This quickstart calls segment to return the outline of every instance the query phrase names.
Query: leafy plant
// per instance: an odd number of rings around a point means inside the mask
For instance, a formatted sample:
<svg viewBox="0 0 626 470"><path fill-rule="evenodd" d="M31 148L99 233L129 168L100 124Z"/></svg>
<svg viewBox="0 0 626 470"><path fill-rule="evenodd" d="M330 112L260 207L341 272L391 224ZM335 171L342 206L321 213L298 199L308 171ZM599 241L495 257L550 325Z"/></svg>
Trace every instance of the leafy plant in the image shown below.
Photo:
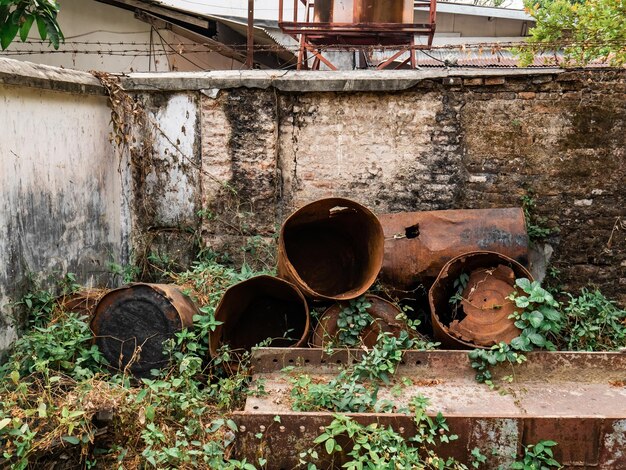
<svg viewBox="0 0 626 470"><path fill-rule="evenodd" d="M114 262L110 262L108 267L110 272L115 275L118 276L123 284L128 284L137 281L141 272L140 268L133 264L128 264L122 265Z"/></svg>
<svg viewBox="0 0 626 470"><path fill-rule="evenodd" d="M537 54L562 50L565 59L563 65L568 66L583 66L598 59L618 68L626 62L626 49L623 42L626 37L626 25L623 20L626 15L626 5L623 1L603 0L574 1L570 0L526 0L524 4L527 11L536 21L535 27L531 29L526 45L518 50L522 66L530 65Z"/></svg>
<svg viewBox="0 0 626 470"><path fill-rule="evenodd" d="M372 306L367 300L365 296L360 297L349 301L348 305L340 311L337 321L337 326L339 327L338 340L340 344L350 347L356 346L360 344L361 335L364 329L368 327L374 320L367 310Z"/></svg>
<svg viewBox="0 0 626 470"><path fill-rule="evenodd" d="M514 301L517 308L510 317L515 319L515 326L521 330L521 334L508 344L502 342L487 349L475 349L469 353L472 368L477 371L476 380L494 388L493 375L490 369L498 364L507 363L513 365L523 363L526 359L522 352L530 351L536 348L543 348L554 351L556 347L552 340L556 338L561 329L562 323L561 315L559 311L560 305L549 292L542 288L538 282L521 278L516 280L516 285L522 292L515 292L509 296L510 300Z"/></svg>
<svg viewBox="0 0 626 470"><path fill-rule="evenodd" d="M516 280L516 284L526 295L513 294L508 298L513 300L518 309L510 316L516 320L515 326L522 331L521 335L511 341L511 347L521 351L529 351L536 347L555 350L557 346L548 338L555 338L562 326L562 319L559 311L560 305L549 292L542 288L539 282L522 278Z"/></svg>
<svg viewBox="0 0 626 470"><path fill-rule="evenodd" d="M521 197L522 206L525 218L527 234L531 242L538 242L544 240L558 230L547 227L547 219L543 217L536 215L536 202L534 198L533 192L529 190L527 194Z"/></svg>
<svg viewBox="0 0 626 470"><path fill-rule="evenodd" d="M341 467L349 470L412 468L435 469L466 469L467 467L451 458L443 458L436 454L432 447L437 443L445 443L455 440L457 436L449 434L450 430L444 417L439 413L435 418L431 418L426 411L428 399L417 395L410 401L410 408L413 413L416 426L416 435L407 439L395 431L391 426L385 427L377 423L363 425L344 415L335 415L333 420L315 440L315 444L322 445L325 452L329 455L344 453L348 459ZM308 469L317 469L314 463L308 462L315 453L311 451L300 454L301 464L309 464ZM341 443L347 440L351 443L344 448Z"/></svg>
<svg viewBox="0 0 626 470"><path fill-rule="evenodd" d="M57 21L57 15L59 11L59 6L56 0L0 0L0 45L3 51L12 43L18 33L22 42L26 40L33 24L36 22L39 33L42 40L48 39L55 49L59 49L59 43L65 40Z"/></svg>
<svg viewBox="0 0 626 470"><path fill-rule="evenodd" d="M93 377L94 372L101 372L106 361L96 346L92 344L93 336L85 317L74 313L60 313L46 327L34 326L32 330L17 340L13 347L13 352L8 362L0 367L0 378L11 376L26 376L35 372L44 372L51 369L62 372L77 380Z"/></svg>
<svg viewBox="0 0 626 470"><path fill-rule="evenodd" d="M549 440L542 440L534 445L529 445L524 447L524 454L521 459L511 464L510 469L515 470L549 470L553 468L563 468L554 458L553 452L551 448L557 445L556 442Z"/></svg>
<svg viewBox="0 0 626 470"><path fill-rule="evenodd" d="M620 309L613 302L609 300L598 290L592 291L583 289L578 297L567 294L570 299L564 309L564 323L562 339L563 347L568 350L583 351L611 351L626 347L626 310Z"/></svg>

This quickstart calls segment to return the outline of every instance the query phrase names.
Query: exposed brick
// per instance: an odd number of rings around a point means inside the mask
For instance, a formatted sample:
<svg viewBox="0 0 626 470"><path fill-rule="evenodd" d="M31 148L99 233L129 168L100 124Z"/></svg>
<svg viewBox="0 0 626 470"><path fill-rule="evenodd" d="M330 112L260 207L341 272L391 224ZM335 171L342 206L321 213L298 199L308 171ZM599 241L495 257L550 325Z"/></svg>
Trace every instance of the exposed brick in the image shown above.
<svg viewBox="0 0 626 470"><path fill-rule="evenodd" d="M535 99L536 95L536 93L534 92L520 92L516 95L521 99L526 100Z"/></svg>
<svg viewBox="0 0 626 470"><path fill-rule="evenodd" d="M498 85L502 85L506 83L506 79L502 77L490 77L484 79L484 84L487 85L491 86Z"/></svg>
<svg viewBox="0 0 626 470"><path fill-rule="evenodd" d="M209 174L235 183L245 197L238 215L229 210L234 202L218 191L216 183L208 176L203 179L204 200L213 204L218 218L239 227L244 222L249 234L242 235L211 221L205 223L206 241L215 249L241 250L248 237L257 234L268 238L291 210L320 197L343 196L357 200L378 212L516 206L529 188L535 191L536 214L545 218L548 226L561 229L548 240L555 250L552 261L561 271L561 281L566 288L575 290L593 281L610 297L626 300L618 280L626 278L626 239L613 235L610 249L606 245L626 204L626 154L623 143L626 132L626 103L613 92L625 83L626 71L591 71L559 74L554 82L545 82L546 76L527 76L510 82L502 77L486 77L483 84L503 85L499 88L462 88L463 79L457 76L402 92L334 93L329 92L307 93L236 89L224 91L216 101L203 97L202 120L202 169ZM565 74L567 80L555 81Z"/></svg>
<svg viewBox="0 0 626 470"><path fill-rule="evenodd" d="M467 79L463 79L463 84L466 86L478 86L482 85L484 81L483 78L465 78Z"/></svg>
<svg viewBox="0 0 626 470"><path fill-rule="evenodd" d="M540 76L535 78L531 80L531 83L536 84L544 84L552 81L553 79L554 78L550 75L546 75L544 76Z"/></svg>

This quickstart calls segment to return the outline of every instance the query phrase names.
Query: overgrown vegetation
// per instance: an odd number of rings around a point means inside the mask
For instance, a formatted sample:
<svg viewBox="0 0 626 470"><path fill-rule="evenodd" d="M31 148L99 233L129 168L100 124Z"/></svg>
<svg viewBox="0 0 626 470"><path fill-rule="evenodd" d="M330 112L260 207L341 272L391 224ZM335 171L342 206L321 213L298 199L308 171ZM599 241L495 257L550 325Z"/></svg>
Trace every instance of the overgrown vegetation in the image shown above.
<svg viewBox="0 0 626 470"><path fill-rule="evenodd" d="M35 288L18 302L29 311L29 330L16 342L9 360L0 367L0 465L9 468L22 469L61 459L80 463L87 468L197 468L244 469L265 468L264 457L253 463L232 459L231 451L237 428L227 413L242 407L248 395L264 393L262 383L250 388L249 354L236 357L225 347L216 358L209 359L208 336L216 328L215 309L226 287L258 274L246 266L238 270L220 264L214 254L206 251L190 271L166 274L200 305L201 314L195 317L193 330L183 330L165 344L164 353L171 358L171 366L139 381L127 375L111 372L92 339L87 316L64 309L56 294L71 295L79 288L73 275L65 277L56 291ZM382 387L389 387L395 397L414 382L396 374L405 349L429 349L435 346L405 331L397 337L381 333L375 346L362 352L358 361L339 370L337 376L325 383L292 368L285 370L291 383L291 407L299 411L328 411L336 414L332 423L322 431L312 447L299 456L305 468L315 469L328 459L341 458L347 469L410 468L465 469L465 465L434 452L434 445L454 439L443 416L426 414L428 400L420 395L410 398L405 406L378 397ZM502 363L521 364L525 352L535 348L554 349L558 346L584 350L610 350L625 346L626 314L596 291L584 291L561 307L537 282L517 279L518 293L511 296L518 309L514 320L523 333L509 345L501 344L492 349L471 352L478 379L493 386L492 366ZM386 412L412 414L418 433L409 440L391 427L373 424L363 425L342 414L350 412ZM528 447L513 468L558 468L551 449L555 444L548 441ZM346 332L360 320L368 305L363 297L352 303L343 316ZM475 448L469 466L477 469L486 458ZM411 329L416 323L403 316ZM234 360L238 363L234 375L231 368Z"/></svg>
<svg viewBox="0 0 626 470"><path fill-rule="evenodd" d="M530 36L525 47L519 52L522 66L530 65L537 54L548 54L547 61L551 61L550 53L556 56L556 51L563 50L565 66L584 66L595 60L599 60L612 66L620 67L626 63L626 24L623 20L626 15L626 2L614 0L524 0L525 7L529 14L534 17L536 24L530 31Z"/></svg>
<svg viewBox="0 0 626 470"><path fill-rule="evenodd" d="M524 213L526 224L526 229L530 242L533 243L543 241L558 230L548 227L546 218L537 215L536 208L536 202L533 192L529 190L527 194L523 195L520 199Z"/></svg>
<svg viewBox="0 0 626 470"><path fill-rule="evenodd" d="M509 298L514 301L517 309L510 317L515 319L515 326L521 330L521 334L508 344L502 342L489 349L475 349L469 353L472 367L477 371L476 380L485 383L491 387L495 385L493 381L492 367L498 364L507 363L513 365L523 363L526 359L523 353L538 348L544 348L550 350L556 350L554 342L561 329L561 315L559 311L560 305L549 292L542 288L538 282L522 278L516 280L516 285L523 293L514 292ZM508 376L504 378L511 381L513 376Z"/></svg>
<svg viewBox="0 0 626 470"><path fill-rule="evenodd" d="M564 314L564 322L563 333L560 339L560 345L562 349L577 351L608 351L623 350L626 346L626 311L617 307L615 303L609 300L597 290L593 291L583 289L578 297L567 294L570 300L563 310Z"/></svg>
<svg viewBox="0 0 626 470"><path fill-rule="evenodd" d="M367 310L372 306L363 295L361 297L349 301L348 305L341 310L337 322L337 326L339 327L338 340L340 344L350 347L354 347L359 345L363 330L369 326L374 320Z"/></svg>

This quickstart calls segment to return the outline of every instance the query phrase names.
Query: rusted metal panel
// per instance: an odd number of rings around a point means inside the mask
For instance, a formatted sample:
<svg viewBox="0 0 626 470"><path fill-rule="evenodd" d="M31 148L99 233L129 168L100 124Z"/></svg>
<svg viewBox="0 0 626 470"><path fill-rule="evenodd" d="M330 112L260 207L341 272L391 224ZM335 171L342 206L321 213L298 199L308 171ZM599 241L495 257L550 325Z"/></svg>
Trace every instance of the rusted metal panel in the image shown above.
<svg viewBox="0 0 626 470"><path fill-rule="evenodd" d="M414 11L413 0L356 0L354 9L355 13L354 17L357 23L390 23L409 24L413 23Z"/></svg>
<svg viewBox="0 0 626 470"><path fill-rule="evenodd" d="M429 300L434 337L446 347L454 349L472 349L476 347L486 348L501 342L509 342L520 333L509 316L515 309L514 303L507 297L516 291L515 278L527 278L532 281L533 277L527 269L512 259L495 252L481 251L466 253L451 260L445 265L429 291ZM463 300L459 305L451 303L451 298L459 291L455 284L463 275L469 275L469 281L462 294Z"/></svg>
<svg viewBox="0 0 626 470"><path fill-rule="evenodd" d="M280 234L278 250L278 272L279 276L295 284L307 298L317 300L346 300L355 298L365 293L375 281L382 265L384 245L383 230L375 215L365 207L351 200L339 198L330 198L316 201L303 207L295 212L283 223Z"/></svg>
<svg viewBox="0 0 626 470"><path fill-rule="evenodd" d="M453 457L467 464L472 449L478 447L488 460L483 468L507 468L524 447L544 439L556 440L555 457L568 469L585 468L615 469L624 467L626 435L626 387L619 385L626 374L626 355L617 353L530 352L526 363L514 367L514 383L503 384L500 393L476 382L466 351L405 351L396 375L411 380L414 384L403 388L401 396L392 395L389 387L380 387L379 399L393 399L401 404L418 394L430 399L429 415L435 416L440 410L446 418L451 432L458 435L459 439L436 449L440 455ZM261 349L253 352L254 380L262 379L267 396L249 396L244 411L234 413L233 418L239 427L235 443L235 454L253 461L260 457L268 459L268 468L297 468L298 454L315 445L313 441L333 419L333 412L300 413L292 411L289 400L290 382L281 370L287 365L296 366L289 374L309 373L317 383L328 381L343 367L358 359L365 351L345 350L328 355L319 350L303 349ZM362 424L377 422L394 429L408 438L416 432L412 416L398 413L348 414ZM323 462L316 462L319 468L340 468L344 457L340 454L335 461L328 460L324 450L318 449ZM510 374L511 368L502 367L495 369L498 376Z"/></svg>
<svg viewBox="0 0 626 470"><path fill-rule="evenodd" d="M194 303L175 286L164 284L151 284L137 283L114 290L105 295L98 303L91 324L95 342L112 367L122 371L128 370L138 377L149 375L150 370L165 366L168 361L163 354L163 342L182 329L193 325L193 316L199 312Z"/></svg>
<svg viewBox="0 0 626 470"><path fill-rule="evenodd" d="M308 339L310 322L308 306L304 297L297 287L289 282L275 277L262 275L254 277L230 287L224 294L215 312L215 320L222 322L210 335L210 354L216 356L221 345L229 345L232 352L236 354L249 350L258 344L269 339L274 347L303 346Z"/></svg>
<svg viewBox="0 0 626 470"><path fill-rule="evenodd" d="M400 309L393 304L377 296L371 295L366 295L365 299L369 302L370 306L366 311L373 317L373 322L362 330L360 338L361 344L370 347L375 345L379 334L385 332L398 336L402 330L406 330L406 323L397 318L402 313ZM312 337L311 343L313 347L323 347L329 341L336 343L340 328L337 324L341 311L350 304L347 302L341 302L333 305L326 310L320 318Z"/></svg>
<svg viewBox="0 0 626 470"><path fill-rule="evenodd" d="M510 317L515 311L515 303L507 297L515 292L515 276L513 270L507 266L499 265L494 268L480 268L471 272L466 286L462 292L462 300L454 305L453 310L462 310L462 315L451 321L448 330L454 337L470 342L474 344L487 347L502 341L508 343L521 333Z"/></svg>
<svg viewBox="0 0 626 470"><path fill-rule="evenodd" d="M391 287L401 290L410 290L420 283L429 283L436 278L442 268L450 259L467 252L481 250L498 252L511 258L526 266L528 262L528 240L522 208L503 208L497 209L452 210L423 212L384 214L378 216L385 234L385 252L381 280Z"/></svg>

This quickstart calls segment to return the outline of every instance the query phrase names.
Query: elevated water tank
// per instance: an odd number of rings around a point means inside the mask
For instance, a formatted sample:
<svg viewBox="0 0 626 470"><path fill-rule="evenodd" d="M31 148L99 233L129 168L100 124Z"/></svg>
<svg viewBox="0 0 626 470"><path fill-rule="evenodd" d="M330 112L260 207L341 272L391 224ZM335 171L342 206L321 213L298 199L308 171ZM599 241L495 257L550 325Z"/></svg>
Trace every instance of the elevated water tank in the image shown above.
<svg viewBox="0 0 626 470"><path fill-rule="evenodd" d="M377 23L401 23L408 24L413 23L413 0L315 0L314 5L314 23L323 23L368 24Z"/></svg>

